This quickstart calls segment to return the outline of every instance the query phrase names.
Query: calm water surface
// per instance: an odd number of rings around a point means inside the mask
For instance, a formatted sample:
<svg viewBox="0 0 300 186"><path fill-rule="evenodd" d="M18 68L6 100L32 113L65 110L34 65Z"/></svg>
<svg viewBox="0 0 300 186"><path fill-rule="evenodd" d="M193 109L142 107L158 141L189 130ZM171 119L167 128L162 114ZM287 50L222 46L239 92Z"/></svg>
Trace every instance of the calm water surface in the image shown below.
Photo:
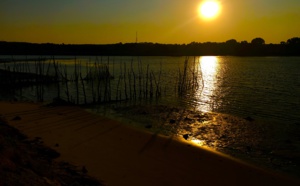
<svg viewBox="0 0 300 186"><path fill-rule="evenodd" d="M300 67L300 58L284 57L243 57L203 57L199 59L202 66L204 77L204 87L203 92L194 98L195 103L199 102L198 107L201 109L206 108L206 110L232 114L240 116L250 116L256 118L275 120L292 123L299 122L300 100L300 75L299 71Z"/></svg>
<svg viewBox="0 0 300 186"><path fill-rule="evenodd" d="M173 105L179 105L189 109L194 109L207 112L211 111L235 115L243 117L252 116L250 117L268 120L274 120L285 123L295 123L299 122L300 100L300 57L221 57L215 56L189 57L189 73L193 69L197 71L198 90L187 92L186 95L180 98L175 94L176 88L175 84L178 79L178 71L183 69L186 57L96 57L84 56L82 57L76 57L76 62L83 65L82 71L83 75L86 74L85 64L91 65L95 63L107 64L110 69L110 73L116 78L111 82L112 92L116 91L119 73L124 73L124 69L138 71L139 67L144 74L149 66L149 71L153 72L157 79L160 73L160 78L163 95L158 103ZM74 70L75 57L65 56L61 57L57 56L55 60L67 68L70 77ZM45 87L45 98L51 100L56 94L56 86ZM30 99L34 99L35 93L35 89L28 89L22 96ZM12 63L0 64L0 68L14 67ZM19 62L20 65L24 63L31 64L32 73L34 62ZM25 56L14 56L15 61L19 58L25 58ZM75 93L75 87L70 85L71 92ZM87 91L91 91L90 85L86 85ZM38 56L26 56L26 58L35 58ZM0 56L2 58L11 58L11 56Z"/></svg>

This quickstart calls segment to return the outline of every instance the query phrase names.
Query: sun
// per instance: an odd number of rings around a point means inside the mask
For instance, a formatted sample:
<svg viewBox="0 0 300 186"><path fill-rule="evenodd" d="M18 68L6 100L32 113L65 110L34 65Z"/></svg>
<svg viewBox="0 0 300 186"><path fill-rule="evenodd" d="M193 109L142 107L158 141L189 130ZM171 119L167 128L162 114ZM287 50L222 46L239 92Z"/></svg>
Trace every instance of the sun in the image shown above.
<svg viewBox="0 0 300 186"><path fill-rule="evenodd" d="M212 19L218 16L220 12L221 8L219 3L217 1L209 0L208 1L204 1L204 2L200 4L199 9L199 13L202 18L207 19Z"/></svg>

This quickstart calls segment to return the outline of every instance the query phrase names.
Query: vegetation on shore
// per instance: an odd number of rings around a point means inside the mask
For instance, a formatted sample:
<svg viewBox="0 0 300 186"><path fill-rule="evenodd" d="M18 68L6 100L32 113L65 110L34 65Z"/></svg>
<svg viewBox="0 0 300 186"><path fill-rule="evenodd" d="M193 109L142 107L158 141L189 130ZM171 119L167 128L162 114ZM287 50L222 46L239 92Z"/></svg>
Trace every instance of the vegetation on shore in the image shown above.
<svg viewBox="0 0 300 186"><path fill-rule="evenodd" d="M35 43L15 42L10 42L0 41L0 55L73 55L77 56L82 55L111 56L117 55L120 56L191 56L212 55L216 55L220 56L224 55L245 56L300 56L300 37L295 37L291 38L278 44L266 44L264 39L259 37L254 39L250 42L244 41L239 42L235 39L231 39L221 43L213 42L207 42L203 43L197 42L192 42L188 44L164 44L147 42L139 43L132 43L100 44L61 44L45 43L39 44Z"/></svg>

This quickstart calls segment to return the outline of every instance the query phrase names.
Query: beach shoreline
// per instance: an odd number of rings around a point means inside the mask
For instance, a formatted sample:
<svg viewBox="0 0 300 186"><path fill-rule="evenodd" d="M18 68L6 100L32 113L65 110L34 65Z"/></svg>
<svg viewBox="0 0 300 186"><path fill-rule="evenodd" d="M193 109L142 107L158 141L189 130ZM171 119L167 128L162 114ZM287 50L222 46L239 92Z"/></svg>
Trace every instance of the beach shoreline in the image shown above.
<svg viewBox="0 0 300 186"><path fill-rule="evenodd" d="M141 129L166 136L175 136L181 140L188 141L196 144L197 146L206 147L260 167L287 174L296 178L300 177L299 162L299 157L300 148L298 134L300 132L298 124L290 124L273 121L264 120L250 116L239 117L223 113L209 112L204 112L200 110L188 109L178 106L173 106L157 104L148 104L126 105L118 104L116 105L96 106L92 108L88 108L88 111L104 116Z"/></svg>
<svg viewBox="0 0 300 186"><path fill-rule="evenodd" d="M225 155L205 148L196 147L191 143L179 140L173 136L165 136L140 130L110 119L106 118L87 112L81 108L73 106L65 106L51 107L40 104L33 103L5 102L0 102L0 113L8 122L12 126L31 138L40 137L46 145L58 151L61 155L58 160L67 161L86 168L89 174L95 178L103 180L104 184L111 185L219 185L281 185L285 184L294 185L299 185L299 180L291 178L285 175L262 169L248 164Z"/></svg>

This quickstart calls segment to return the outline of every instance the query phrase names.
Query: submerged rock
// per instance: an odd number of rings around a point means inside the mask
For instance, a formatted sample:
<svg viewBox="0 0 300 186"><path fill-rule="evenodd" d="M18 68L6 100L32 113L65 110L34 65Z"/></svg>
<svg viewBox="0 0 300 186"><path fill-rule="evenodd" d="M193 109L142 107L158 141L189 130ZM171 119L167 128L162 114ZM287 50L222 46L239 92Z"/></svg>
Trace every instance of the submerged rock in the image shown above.
<svg viewBox="0 0 300 186"><path fill-rule="evenodd" d="M189 134L184 134L183 137L186 141L189 137Z"/></svg>
<svg viewBox="0 0 300 186"><path fill-rule="evenodd" d="M177 120L171 119L170 119L169 123L172 124L174 124L176 121Z"/></svg>
<svg viewBox="0 0 300 186"><path fill-rule="evenodd" d="M21 117L20 116L16 116L11 120L18 121L16 120L21 120Z"/></svg>
<svg viewBox="0 0 300 186"><path fill-rule="evenodd" d="M144 127L148 129L152 128L152 126L153 125L149 124Z"/></svg>
<svg viewBox="0 0 300 186"><path fill-rule="evenodd" d="M245 118L244 119L251 122L255 120L251 117L249 116Z"/></svg>

